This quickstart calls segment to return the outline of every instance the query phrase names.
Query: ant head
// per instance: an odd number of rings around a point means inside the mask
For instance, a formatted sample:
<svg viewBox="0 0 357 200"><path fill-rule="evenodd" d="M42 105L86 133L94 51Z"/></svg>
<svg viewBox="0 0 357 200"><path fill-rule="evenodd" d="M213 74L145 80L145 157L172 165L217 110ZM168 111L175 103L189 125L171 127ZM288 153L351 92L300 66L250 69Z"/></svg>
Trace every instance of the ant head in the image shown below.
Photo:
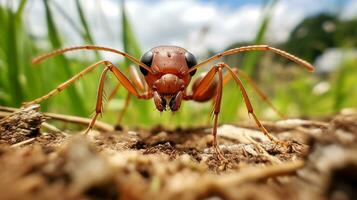
<svg viewBox="0 0 357 200"><path fill-rule="evenodd" d="M196 58L189 52L181 47L171 46L160 46L154 48L143 54L140 61L151 68L152 73L142 67L140 70L145 77L146 82L154 92L154 101L157 109L160 111L166 110L167 106L171 111L175 111L179 109L185 91L190 82L191 78L195 73L196 71L189 72L190 69L197 64Z"/></svg>

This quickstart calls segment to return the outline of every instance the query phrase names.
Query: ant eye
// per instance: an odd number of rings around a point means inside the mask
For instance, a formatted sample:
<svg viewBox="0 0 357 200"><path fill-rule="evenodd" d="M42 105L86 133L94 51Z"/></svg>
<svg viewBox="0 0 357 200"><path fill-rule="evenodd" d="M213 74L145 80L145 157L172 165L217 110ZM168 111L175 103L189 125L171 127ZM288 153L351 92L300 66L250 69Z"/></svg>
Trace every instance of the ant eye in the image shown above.
<svg viewBox="0 0 357 200"><path fill-rule="evenodd" d="M195 57L192 53L187 52L186 51L185 56L187 63L188 67L191 68L197 64L197 61ZM191 72L190 71L190 75L193 76L196 72L196 70L195 70Z"/></svg>
<svg viewBox="0 0 357 200"><path fill-rule="evenodd" d="M153 58L153 53L150 51L149 51L144 54L142 56L140 60L143 63L149 67L151 67L152 62ZM140 66L140 71L141 71L143 75L147 75L148 73L149 72L145 69L141 67Z"/></svg>

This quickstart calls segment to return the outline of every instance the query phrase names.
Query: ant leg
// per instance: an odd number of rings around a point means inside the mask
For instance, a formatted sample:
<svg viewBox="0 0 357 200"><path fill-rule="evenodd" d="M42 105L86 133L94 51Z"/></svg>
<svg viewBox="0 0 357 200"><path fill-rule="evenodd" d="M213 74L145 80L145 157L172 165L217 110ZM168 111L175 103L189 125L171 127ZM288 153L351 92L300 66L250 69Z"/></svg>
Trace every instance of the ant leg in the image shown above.
<svg viewBox="0 0 357 200"><path fill-rule="evenodd" d="M199 102L205 102L211 100L215 95L217 90L218 80L215 78L208 82L209 83L205 82L210 85L205 85L204 89L203 91L201 81L206 77L209 72L205 72L200 74L193 80L192 88L192 92L189 92L191 93L185 95L184 98L187 100L193 100ZM198 89L202 91L197 91ZM194 98L193 96L194 94Z"/></svg>
<svg viewBox="0 0 357 200"><path fill-rule="evenodd" d="M308 62L293 55L280 49L275 48L267 45L253 45L251 46L245 46L237 48L230 49L221 53L215 55L203 61L191 68L190 69L187 73L189 73L197 69L198 68L203 66L208 63L216 60L224 56L236 54L241 52L250 51L270 51L282 56L304 67L309 71L312 72L314 71L314 67L309 63Z"/></svg>
<svg viewBox="0 0 357 200"><path fill-rule="evenodd" d="M113 99L119 90L121 85L120 83L117 83L113 90L111 91L109 96L107 100L108 102Z"/></svg>
<svg viewBox="0 0 357 200"><path fill-rule="evenodd" d="M119 113L117 121L117 124L120 124L123 118L130 103L131 98L131 94L128 92L126 96L124 106L123 108ZM108 102L112 100L115 96L119 90L119 89L121 85L122 84L118 83L117 84L113 90L111 92L108 98Z"/></svg>
<svg viewBox="0 0 357 200"><path fill-rule="evenodd" d="M131 94L128 92L125 99L124 107L119 113L117 121L117 124L120 124L124 115L125 114L130 102L131 98ZM108 102L112 100L115 96L117 93L119 89L121 84L119 83L117 83L117 84L113 90L111 92L108 98Z"/></svg>
<svg viewBox="0 0 357 200"><path fill-rule="evenodd" d="M33 104L37 104L45 100L58 93L62 91L69 86L86 74L90 72L95 69L95 68L101 64L105 63L107 61L102 60L91 65L79 73L63 83L58 86L47 94L32 101L23 103L25 104L23 105L26 106Z"/></svg>
<svg viewBox="0 0 357 200"><path fill-rule="evenodd" d="M112 63L108 61L103 62L105 63L106 67L103 71L100 78L97 96L96 108L95 112L96 112L90 124L84 133L88 133L93 127L95 123L97 118L102 112L102 108L103 102L102 103L103 95L103 91L105 78L108 71L110 70L115 76L119 81L122 86L128 91L130 95L133 95L140 99L148 99L152 98L152 94L148 92L142 93L144 94L139 94L135 87L123 73L118 69Z"/></svg>
<svg viewBox="0 0 357 200"><path fill-rule="evenodd" d="M152 73L152 72L151 68L143 63L139 60L128 54L124 52L122 52L118 50L106 47L99 46L93 45L86 45L84 46L78 46L66 48L58 49L54 51L50 52L46 54L41 55L33 59L32 62L33 64L37 64L51 57L52 57L72 51L84 50L88 50L103 51L115 53L125 57L134 63Z"/></svg>
<svg viewBox="0 0 357 200"><path fill-rule="evenodd" d="M214 108L213 112L214 122L213 132L214 140L214 146L217 152L220 154L224 161L227 161L220 150L218 145L217 136L218 118L221 108L221 103L223 88L223 76L222 69L219 67L216 68L216 74L218 70L219 79L217 88L216 97L214 101Z"/></svg>
<svg viewBox="0 0 357 200"><path fill-rule="evenodd" d="M204 99L212 98L215 97L214 102L213 114L213 118L214 122L212 130L213 140L213 146L220 159L226 162L227 162L227 160L219 148L217 137L218 118L221 108L221 103L223 87L223 78L222 67L221 67L217 65L212 68L203 78L197 80L197 84L194 88L192 94L185 97L185 99L189 100L190 99L201 102ZM214 94L211 87L211 85L215 85L216 90ZM217 82L214 78L217 73L218 73L218 84Z"/></svg>
<svg viewBox="0 0 357 200"><path fill-rule="evenodd" d="M144 92L148 90L148 88L147 84L144 79L144 77L140 74L138 72L134 66L130 64L129 69L130 77L133 83L140 92ZM125 99L125 101L123 109L119 114L117 121L117 124L120 124L130 104L131 100L131 95L132 94L128 93Z"/></svg>
<svg viewBox="0 0 357 200"><path fill-rule="evenodd" d="M272 141L277 144L281 144L281 142L275 139L265 128L261 123L255 114L247 93L241 81L238 76L231 67L224 63L220 63L212 68L206 75L199 83L198 85L191 95L188 95L188 96L184 98L188 100L192 99L193 100L202 98L202 95L207 95L206 90L207 92L208 84L209 86L213 80L214 82L214 77L217 72L222 73L220 69L225 68L229 71L228 72L233 78L240 88L240 90L244 99L249 115L251 115L259 129ZM218 111L219 112L220 107L219 107L221 99L220 99L216 97L215 102L215 108L214 112ZM220 90L218 86L217 91L217 96L222 95L218 93ZM215 133L213 131L214 139L216 139ZM227 81L227 74L225 77ZM222 85L223 87L223 82Z"/></svg>
<svg viewBox="0 0 357 200"><path fill-rule="evenodd" d="M143 94L139 94L136 89L132 84L111 62L103 60L95 63L91 65L70 79L63 83L58 86L47 94L43 96L25 104L25 106L33 104L39 103L62 91L86 74L90 72L94 69L101 64L105 64L106 66L102 73L99 85L97 101L96 108L96 113L91 122L89 126L85 132L86 133L91 129L92 129L99 114L102 113L102 96L104 84L105 76L108 70L114 73L115 76L129 93L141 99L149 99L153 96L148 91Z"/></svg>
<svg viewBox="0 0 357 200"><path fill-rule="evenodd" d="M284 119L286 118L284 114L278 111L275 107L271 102L268 97L259 87L249 76L241 70L237 69L238 68L234 68L231 70L235 73L237 73L247 80L248 84L250 84L261 99L269 105L280 117ZM214 79L202 94L195 98L195 101L204 102L209 100L213 98L215 94L217 89L218 81L217 79ZM201 73L193 82L193 86L192 88L193 92L195 91L200 82L207 73ZM223 86L225 86L232 78L231 74L227 71L224 75L223 80ZM214 99L213 102L214 104Z"/></svg>
<svg viewBox="0 0 357 200"><path fill-rule="evenodd" d="M96 103L95 114L92 119L89 125L85 131L84 134L87 134L93 127L99 114L103 113L102 112L102 101L103 99L104 83L107 71L109 70L109 67L106 67L102 72L100 78L99 85L97 93L97 99Z"/></svg>
<svg viewBox="0 0 357 200"><path fill-rule="evenodd" d="M140 92L144 92L148 90L148 87L146 82L145 81L143 76L138 73L138 72L133 65L130 65L129 67L130 71L129 71L132 82L135 86ZM130 104L131 100L131 94L129 93L127 93L125 100L124 106L122 110L119 113L117 121L117 124L121 124L121 122ZM114 89L112 91L109 96L108 101L109 101L114 98L120 87L120 83L118 83Z"/></svg>
<svg viewBox="0 0 357 200"><path fill-rule="evenodd" d="M253 116L253 118L256 124L261 131L262 132L272 141L277 144L286 144L284 143L283 143L274 138L266 129L259 120L255 114L252 106L246 91L242 83L237 74L235 74L233 69L231 67L224 63L223 63L218 64L222 67L226 68L240 88L240 90L243 96L249 115Z"/></svg>
<svg viewBox="0 0 357 200"><path fill-rule="evenodd" d="M239 69L235 68L232 68L232 71L242 77L247 81L247 83L251 85L253 89L264 102L275 111L277 115L283 119L287 119L286 115L279 111L272 103L269 99L267 95L263 92L254 80L247 74L243 71ZM223 85L224 85L231 80L232 77L230 73L226 73L223 80Z"/></svg>
<svg viewBox="0 0 357 200"><path fill-rule="evenodd" d="M122 110L119 114L117 121L117 124L121 124L123 118L130 104L131 100L131 94L129 93L127 93L125 100L123 109Z"/></svg>
<svg viewBox="0 0 357 200"><path fill-rule="evenodd" d="M130 65L129 70L130 77L133 83L138 89L139 91L143 92L148 90L148 86L142 74L139 74L136 68L132 65Z"/></svg>
<svg viewBox="0 0 357 200"><path fill-rule="evenodd" d="M128 92L126 96L124 106L123 108L119 113L117 121L117 124L120 124L123 118L130 103L131 99L131 94ZM108 102L114 98L119 89L121 84L119 82L111 92L108 98Z"/></svg>

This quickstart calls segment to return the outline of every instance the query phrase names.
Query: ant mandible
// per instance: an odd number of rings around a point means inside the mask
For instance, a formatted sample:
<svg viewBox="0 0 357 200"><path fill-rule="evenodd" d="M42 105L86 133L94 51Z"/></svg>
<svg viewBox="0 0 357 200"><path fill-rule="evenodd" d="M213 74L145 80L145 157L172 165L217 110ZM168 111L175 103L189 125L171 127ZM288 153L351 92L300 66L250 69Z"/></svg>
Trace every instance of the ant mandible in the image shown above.
<svg viewBox="0 0 357 200"><path fill-rule="evenodd" d="M231 49L215 55L199 63L197 61L194 55L183 48L175 46L161 46L155 47L143 54L140 60L139 60L128 54L111 48L91 45L59 49L38 57L33 60L34 65L50 57L70 51L83 50L93 50L110 52L121 55L138 65L140 70L144 77L144 80L137 74L133 76L131 82L111 61L103 60L95 63L91 65L47 94L30 102L26 103L26 105L39 103L60 92L80 78L102 64L105 66L101 74L99 83L95 113L85 133L88 133L93 127L97 118L102 112L104 80L108 71L112 72L124 88L128 91L129 95L133 95L137 98L147 100L153 98L156 109L161 112L167 110L176 111L180 108L182 100L191 100L199 102L204 102L212 99L214 101L213 110L213 120L214 122L212 131L213 139L213 147L220 158L225 159L218 146L217 140L217 136L218 117L220 112L223 86L232 78L240 88L249 116L251 115L259 129L272 141L276 144L284 144L271 136L256 116L246 91L238 75L244 76L253 87L263 100L267 102L274 110L276 110L264 94L248 76L241 71L231 67L224 63L219 63L215 65L204 75L202 75L195 79L191 91L187 90L192 77L195 75L197 69L224 56L235 54L247 51L271 51L295 62L301 65L311 72L315 69L310 63L284 51L267 45L259 45L245 46ZM222 69L226 69L227 74L223 75Z"/></svg>

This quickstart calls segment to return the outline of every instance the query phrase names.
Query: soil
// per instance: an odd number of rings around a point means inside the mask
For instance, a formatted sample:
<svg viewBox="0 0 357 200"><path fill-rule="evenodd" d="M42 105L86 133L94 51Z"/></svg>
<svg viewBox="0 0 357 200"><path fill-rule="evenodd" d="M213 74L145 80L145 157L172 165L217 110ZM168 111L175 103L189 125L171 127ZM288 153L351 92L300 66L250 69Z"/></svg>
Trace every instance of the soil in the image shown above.
<svg viewBox="0 0 357 200"><path fill-rule="evenodd" d="M47 119L36 107L20 110L0 120L0 199L189 199L207 199L211 200L232 199L357 199L357 112L347 111L325 120L311 120L293 119L271 122L263 122L268 131L278 139L290 144L286 146L277 145L269 140L251 123L245 123L233 125L221 125L218 131L220 147L228 162L219 159L212 147L211 127L202 127L191 129L168 130L163 127L155 127L150 130L132 129L108 132L91 131L88 135L76 134L66 134L62 132L40 129Z"/></svg>

